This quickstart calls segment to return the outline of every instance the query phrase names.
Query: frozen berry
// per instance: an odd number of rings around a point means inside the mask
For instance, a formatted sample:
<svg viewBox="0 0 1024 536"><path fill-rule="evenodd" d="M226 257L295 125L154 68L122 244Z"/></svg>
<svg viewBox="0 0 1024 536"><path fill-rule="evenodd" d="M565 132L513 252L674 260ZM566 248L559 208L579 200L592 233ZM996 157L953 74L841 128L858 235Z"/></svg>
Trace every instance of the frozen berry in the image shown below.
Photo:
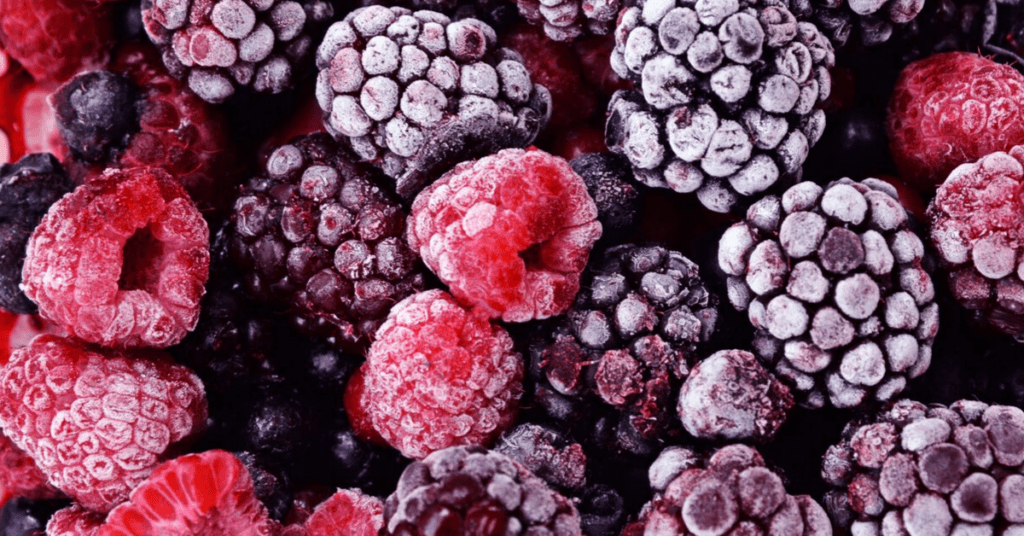
<svg viewBox="0 0 1024 536"><path fill-rule="evenodd" d="M0 506L13 497L22 497L33 500L52 499L62 497L61 492L48 484L46 475L40 470L33 459L23 450L19 448L7 437L0 432Z"/></svg>
<svg viewBox="0 0 1024 536"><path fill-rule="evenodd" d="M42 536L49 520L56 510L67 504L63 501L36 501L23 498L18 498L5 504L0 512L0 536Z"/></svg>
<svg viewBox="0 0 1024 536"><path fill-rule="evenodd" d="M901 27L914 20L921 12L926 2L921 0L812 0L806 13L837 47L845 46L852 36L856 36L861 44L869 46L878 45L885 42Z"/></svg>
<svg viewBox="0 0 1024 536"><path fill-rule="evenodd" d="M377 536L383 524L383 505L380 499L365 494L357 489L340 489L325 501L317 506L311 516L301 526L289 526L284 529L281 536L333 536L341 534L348 536Z"/></svg>
<svg viewBox="0 0 1024 536"><path fill-rule="evenodd" d="M601 235L601 225L597 220L597 209L582 180L563 159L535 150L506 149L494 155L458 165L420 193L413 204L409 221L408 240L411 247L451 290L457 299L494 317L513 323L545 318L564 313L579 289L579 277L586 263L591 247Z"/></svg>
<svg viewBox="0 0 1024 536"><path fill-rule="evenodd" d="M37 82L22 68L11 60L0 46L0 97L5 105L0 108L0 164L14 162L28 154L39 152L51 153L63 159L66 152L57 127L54 111L47 103L47 98L56 86L51 82Z"/></svg>
<svg viewBox="0 0 1024 536"><path fill-rule="evenodd" d="M46 536L97 536L105 518L105 514L86 509L76 503L55 512L48 521L46 527Z"/></svg>
<svg viewBox="0 0 1024 536"><path fill-rule="evenodd" d="M111 170L54 203L29 240L23 272L23 288L27 296L38 304L42 315L60 324L71 334L86 341L119 348L144 347L164 348L180 341L198 322L200 302L209 270L209 228L184 190L165 172L156 168L136 168L127 170Z"/></svg>
<svg viewBox="0 0 1024 536"><path fill-rule="evenodd" d="M327 129L363 159L381 167L396 183L396 192L408 200L443 171L464 160L480 157L506 147L521 147L531 143L550 115L550 94L541 86L534 84L518 53L497 47L495 30L477 19L452 20L441 13L375 5L357 9L330 27L317 52L318 79L316 93Z"/></svg>
<svg viewBox="0 0 1024 536"><path fill-rule="evenodd" d="M602 226L602 241L613 243L632 235L635 231L643 193L634 183L629 162L623 156L605 152L585 154L570 161L573 170L582 177L587 188L597 207L598 219Z"/></svg>
<svg viewBox="0 0 1024 536"><path fill-rule="evenodd" d="M130 136L138 128L137 103L140 97L132 83L124 77L108 71L90 71L76 76L59 88L51 100L57 115L59 129L64 140L75 155L88 161L105 160L109 153L124 146Z"/></svg>
<svg viewBox="0 0 1024 536"><path fill-rule="evenodd" d="M113 21L109 7L76 0L50 0L43 2L32 0L3 0L0 4L0 46L31 73L37 81L61 83L70 78L80 70L99 67L106 61L113 42Z"/></svg>
<svg viewBox="0 0 1024 536"><path fill-rule="evenodd" d="M27 346L15 352L9 363L1 369L3 377L0 387L0 425L13 442L29 454L55 487L62 490L88 508L106 511L126 499L130 491L147 477L168 449L202 430L206 423L207 407L202 383L188 368L175 364L163 353L148 350L130 354L87 347L81 343L50 335L39 335Z"/></svg>
<svg viewBox="0 0 1024 536"><path fill-rule="evenodd" d="M1013 146L1024 143L1024 122L1016 120L1024 109L1024 75L1009 66L1001 65L974 53L951 52L932 56L909 65L903 70L890 98L887 125L892 156L903 178L924 191L932 191L956 167L997 151L1007 151Z"/></svg>
<svg viewBox="0 0 1024 536"><path fill-rule="evenodd" d="M272 519L283 520L292 507L292 493L290 481L286 472L277 468L281 465L276 460L249 452L242 451L232 453L246 468L253 483L254 494L267 508L268 514Z"/></svg>
<svg viewBox="0 0 1024 536"><path fill-rule="evenodd" d="M367 409L374 427L384 439L408 457L420 459L432 452L453 445L488 444L509 427L515 417L522 390L523 361L520 355L514 351L512 340L504 329L490 323L479 311L467 311L441 290L430 290L409 297L395 305L368 352L365 382Z"/></svg>
<svg viewBox="0 0 1024 536"><path fill-rule="evenodd" d="M559 41L570 41L584 34L604 35L610 33L613 28L620 9L631 2L619 0L516 0L519 12L529 23L542 26L546 35L551 39Z"/></svg>
<svg viewBox="0 0 1024 536"><path fill-rule="evenodd" d="M494 450L509 457L519 463L557 489L570 490L581 490L586 484L587 457L581 445L572 441L558 430L532 423L524 423L504 434Z"/></svg>

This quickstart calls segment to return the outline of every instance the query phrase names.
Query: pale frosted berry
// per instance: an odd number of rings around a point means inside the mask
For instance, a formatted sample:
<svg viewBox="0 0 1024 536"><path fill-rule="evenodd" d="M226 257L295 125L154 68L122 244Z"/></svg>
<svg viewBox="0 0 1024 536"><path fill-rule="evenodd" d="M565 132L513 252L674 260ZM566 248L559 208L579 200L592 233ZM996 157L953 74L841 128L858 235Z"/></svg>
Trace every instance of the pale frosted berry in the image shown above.
<svg viewBox="0 0 1024 536"><path fill-rule="evenodd" d="M605 35L611 32L620 10L631 2L620 0L515 0L520 14L532 24L542 26L546 35L555 41L571 41L584 34Z"/></svg>
<svg viewBox="0 0 1024 536"><path fill-rule="evenodd" d="M562 433L555 429L532 423L524 423L507 432L493 450L511 458L548 483L560 489L581 490L586 484L587 457L581 445L572 441Z"/></svg>

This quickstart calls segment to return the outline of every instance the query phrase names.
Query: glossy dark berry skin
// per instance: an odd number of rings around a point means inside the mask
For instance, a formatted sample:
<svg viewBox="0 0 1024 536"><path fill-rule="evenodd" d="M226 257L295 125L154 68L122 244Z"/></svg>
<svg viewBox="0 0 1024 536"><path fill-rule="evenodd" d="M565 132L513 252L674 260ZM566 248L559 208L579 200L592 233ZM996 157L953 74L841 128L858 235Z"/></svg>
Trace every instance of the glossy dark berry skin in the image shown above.
<svg viewBox="0 0 1024 536"><path fill-rule="evenodd" d="M89 162L96 162L109 158L114 152L123 148L133 132L138 130L138 108L141 96L134 86L126 77L107 71L91 71L78 75L59 88L51 98L51 104L54 108L61 136L74 155Z"/></svg>

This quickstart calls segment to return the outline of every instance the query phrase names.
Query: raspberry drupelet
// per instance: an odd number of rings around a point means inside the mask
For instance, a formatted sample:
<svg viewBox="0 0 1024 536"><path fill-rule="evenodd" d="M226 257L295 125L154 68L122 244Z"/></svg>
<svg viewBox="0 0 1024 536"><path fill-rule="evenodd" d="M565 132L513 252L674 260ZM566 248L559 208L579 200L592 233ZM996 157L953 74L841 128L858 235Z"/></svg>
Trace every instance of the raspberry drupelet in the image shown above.
<svg viewBox="0 0 1024 536"><path fill-rule="evenodd" d="M364 373L365 391L362 401L374 427L387 442L410 458L421 459L434 451L454 445L487 445L508 428L515 418L522 389L523 359L513 348L513 341L505 330L491 322L478 310L467 311L442 290L429 290L412 296L395 305L370 348Z"/></svg>
<svg viewBox="0 0 1024 536"><path fill-rule="evenodd" d="M547 318L565 312L579 289L580 274L585 266L592 246L601 237L601 225L597 220L597 208L583 181L564 160L538 150L507 149L482 159L458 165L420 193L412 205L407 235L409 244L462 303L480 310L491 317L516 322Z"/></svg>
<svg viewBox="0 0 1024 536"><path fill-rule="evenodd" d="M61 498L63 494L58 490L48 483L46 475L39 468L32 457L16 445L0 431L0 508L13 497L23 497L33 500Z"/></svg>
<svg viewBox="0 0 1024 536"><path fill-rule="evenodd" d="M0 5L0 47L23 66L39 82L62 83L80 70L100 67L107 61L110 50L114 42L114 22L110 7L79 0L1 0Z"/></svg>
<svg viewBox="0 0 1024 536"><path fill-rule="evenodd" d="M197 324L200 305L209 271L209 231L206 223L183 188L159 168L136 168L108 171L53 204L28 241L22 279L25 294L39 305L40 313L82 340L114 348L167 347L176 344Z"/></svg>
<svg viewBox="0 0 1024 536"><path fill-rule="evenodd" d="M321 504L317 505L311 516L300 525L286 526L280 536L377 536L383 525L383 505L380 499L366 494L357 489L340 489Z"/></svg>

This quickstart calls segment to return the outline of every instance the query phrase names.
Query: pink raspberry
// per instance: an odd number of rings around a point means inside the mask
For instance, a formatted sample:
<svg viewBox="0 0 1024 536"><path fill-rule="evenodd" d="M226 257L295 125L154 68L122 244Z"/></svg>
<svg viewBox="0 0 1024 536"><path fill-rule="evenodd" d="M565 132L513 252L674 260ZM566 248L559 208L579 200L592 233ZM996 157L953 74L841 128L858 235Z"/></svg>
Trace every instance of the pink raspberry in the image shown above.
<svg viewBox="0 0 1024 536"><path fill-rule="evenodd" d="M30 455L52 484L89 509L105 511L126 499L133 488L146 478L169 448L201 430L206 425L207 407L204 388L198 377L187 368L176 364L164 352L140 351L128 354L113 350L95 349L69 339L45 334L37 337L25 347L14 352L9 363L0 370L0 426L15 444Z"/></svg>
<svg viewBox="0 0 1024 536"><path fill-rule="evenodd" d="M117 348L168 347L180 341L196 325L199 315L199 304L209 272L209 228L187 194L164 170L153 168L109 170L95 180L81 186L53 205L28 242L22 277L25 294L39 305L40 313L65 328L72 335L89 342Z"/></svg>
<svg viewBox="0 0 1024 536"><path fill-rule="evenodd" d="M514 419L522 391L523 360L513 348L513 341L505 330L491 323L480 310L467 311L442 290L430 290L410 296L394 306L369 350L364 380L366 393L363 399L374 427L386 441L408 457L421 459L434 451L456 445L486 445L508 428Z"/></svg>
<svg viewBox="0 0 1024 536"><path fill-rule="evenodd" d="M33 459L0 432L0 508L12 497L26 497L33 500L52 499L60 497L61 493L47 483L46 477L38 467Z"/></svg>
<svg viewBox="0 0 1024 536"><path fill-rule="evenodd" d="M460 302L481 309L491 317L516 322L547 318L565 312L579 289L580 275L587 261L591 247L601 235L601 226L597 219L597 209L582 180L563 159L538 150L507 149L479 160L458 165L420 193L413 203L407 240Z"/></svg>
<svg viewBox="0 0 1024 536"><path fill-rule="evenodd" d="M301 525L287 526L281 536L331 536L343 534L347 536L376 536L383 525L383 502L379 499L364 493L358 489L340 489L325 501L317 506L313 514Z"/></svg>
<svg viewBox="0 0 1024 536"><path fill-rule="evenodd" d="M97 536L104 520L105 515L86 509L77 504L72 505L56 512L51 517L46 526L46 536Z"/></svg>

